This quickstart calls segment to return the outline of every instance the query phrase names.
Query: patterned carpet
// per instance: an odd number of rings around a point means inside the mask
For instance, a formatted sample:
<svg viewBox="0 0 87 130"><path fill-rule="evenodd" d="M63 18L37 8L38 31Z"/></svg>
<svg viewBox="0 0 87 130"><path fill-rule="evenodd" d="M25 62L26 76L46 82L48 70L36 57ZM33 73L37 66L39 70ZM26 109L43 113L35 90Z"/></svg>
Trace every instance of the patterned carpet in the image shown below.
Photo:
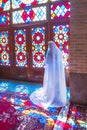
<svg viewBox="0 0 87 130"><path fill-rule="evenodd" d="M49 107L48 110L45 110L33 104L29 99L29 94L37 88L37 89L42 86L38 85L39 84L31 84L17 83L11 82L1 81L0 84L0 130L86 130L87 128L87 106L83 106L76 104L72 104L70 103L66 106L62 108L53 108ZM35 85L36 87L36 88L34 87ZM32 88L32 90L29 89ZM31 87L28 86L33 86Z"/></svg>

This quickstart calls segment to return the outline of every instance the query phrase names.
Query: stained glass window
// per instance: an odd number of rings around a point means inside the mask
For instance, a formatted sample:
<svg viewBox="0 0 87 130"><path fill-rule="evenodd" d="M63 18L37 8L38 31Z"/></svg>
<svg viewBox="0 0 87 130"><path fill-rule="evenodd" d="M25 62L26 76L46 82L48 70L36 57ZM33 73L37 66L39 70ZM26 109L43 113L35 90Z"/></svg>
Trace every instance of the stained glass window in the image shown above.
<svg viewBox="0 0 87 130"><path fill-rule="evenodd" d="M5 14L0 14L0 26L9 25L10 22L9 17L9 13L3 13Z"/></svg>
<svg viewBox="0 0 87 130"><path fill-rule="evenodd" d="M53 26L53 39L58 47L59 47L62 52L63 52L64 64L65 67L68 67L69 61L69 25L59 25L57 26Z"/></svg>
<svg viewBox="0 0 87 130"><path fill-rule="evenodd" d="M51 20L51 21L59 19L67 19L67 17L69 21L70 15L70 2L66 1L68 0L61 1L63 0L0 0L0 25L1 27L7 25L10 27L13 27L9 25L11 24L15 25L17 24L21 24L21 26L27 26L23 24L28 24L33 22L33 24L37 25L40 20L40 24L42 24L43 24L45 20L47 23L47 28L48 26L50 18ZM31 32L32 38L32 63L33 67L37 67L39 68L44 67L45 63L45 44L46 36L45 38L46 33L45 31L45 27L39 27L35 28L32 28ZM69 63L69 48L68 50L69 44L69 25L64 25L64 23L60 25L53 25L53 39L57 45L63 53L64 61L64 66L67 67ZM26 32L27 34L29 30L27 28L27 33L25 29L19 29L21 30L16 30L14 31L15 47L16 65L17 66L23 67L27 67L26 47ZM0 64L3 65L10 65L9 55L8 38L8 31L2 31L4 32L0 32ZM12 8L10 11L10 4ZM12 24L10 21L11 18L12 22ZM50 31L48 35L51 33ZM52 21L51 24L49 25L52 25ZM47 36L47 37L48 38L49 36ZM49 7L50 5L50 9Z"/></svg>
<svg viewBox="0 0 87 130"><path fill-rule="evenodd" d="M39 21L46 20L46 6L41 6L43 7L38 7L30 9L15 11L12 13L13 24L25 23L29 23L33 21Z"/></svg>
<svg viewBox="0 0 87 130"><path fill-rule="evenodd" d="M12 7L13 9L18 8L24 7L23 8L27 6L37 5L40 4L45 3L49 0L12 0Z"/></svg>
<svg viewBox="0 0 87 130"><path fill-rule="evenodd" d="M4 32L0 32L0 65L4 65L9 66L10 64L9 53L9 49L8 36L8 31L2 31Z"/></svg>
<svg viewBox="0 0 87 130"><path fill-rule="evenodd" d="M63 18L67 18L70 17L70 2L59 2L58 4L56 3L51 5L51 19Z"/></svg>
<svg viewBox="0 0 87 130"><path fill-rule="evenodd" d="M10 9L10 0L0 0L0 11L5 11Z"/></svg>
<svg viewBox="0 0 87 130"><path fill-rule="evenodd" d="M36 28L32 28L32 61L33 67L39 67L37 68L44 67L45 63L45 27L39 28L40 27Z"/></svg>
<svg viewBox="0 0 87 130"><path fill-rule="evenodd" d="M25 67L27 67L27 63L26 50L26 30L16 30L14 31L15 43L15 48L16 62L16 66Z"/></svg>

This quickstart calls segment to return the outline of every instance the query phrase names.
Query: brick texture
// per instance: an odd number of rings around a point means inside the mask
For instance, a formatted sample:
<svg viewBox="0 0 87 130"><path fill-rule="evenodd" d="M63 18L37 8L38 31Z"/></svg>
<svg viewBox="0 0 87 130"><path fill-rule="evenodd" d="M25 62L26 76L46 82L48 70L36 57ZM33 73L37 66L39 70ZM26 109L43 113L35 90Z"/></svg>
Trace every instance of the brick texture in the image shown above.
<svg viewBox="0 0 87 130"><path fill-rule="evenodd" d="M87 73L87 0L70 0L71 4L71 11L70 26L70 72L79 73Z"/></svg>
<svg viewBox="0 0 87 130"><path fill-rule="evenodd" d="M69 78L70 94L71 102L79 104L82 104L87 105L87 74L87 0L70 0L71 4L71 9L70 26L70 73Z"/></svg>

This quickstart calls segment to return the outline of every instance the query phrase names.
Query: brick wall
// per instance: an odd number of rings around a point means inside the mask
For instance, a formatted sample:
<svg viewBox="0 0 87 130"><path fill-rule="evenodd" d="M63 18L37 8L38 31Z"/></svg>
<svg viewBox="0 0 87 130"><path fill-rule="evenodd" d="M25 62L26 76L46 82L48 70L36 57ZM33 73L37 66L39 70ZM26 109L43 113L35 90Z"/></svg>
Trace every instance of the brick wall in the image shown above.
<svg viewBox="0 0 87 130"><path fill-rule="evenodd" d="M70 26L70 72L83 73L87 73L87 0L70 0L71 2L71 11Z"/></svg>
<svg viewBox="0 0 87 130"><path fill-rule="evenodd" d="M87 105L87 0L70 0L71 4L71 10L70 27L70 72L69 79L70 92L71 102L79 104Z"/></svg>

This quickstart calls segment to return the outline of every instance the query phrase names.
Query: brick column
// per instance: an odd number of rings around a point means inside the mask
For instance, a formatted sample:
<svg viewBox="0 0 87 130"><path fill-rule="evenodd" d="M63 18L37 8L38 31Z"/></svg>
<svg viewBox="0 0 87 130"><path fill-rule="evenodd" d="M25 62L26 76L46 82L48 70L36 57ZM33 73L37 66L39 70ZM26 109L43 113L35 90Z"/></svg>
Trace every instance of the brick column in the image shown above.
<svg viewBox="0 0 87 130"><path fill-rule="evenodd" d="M86 104L87 106L87 0L70 0L71 4L71 10L70 27L70 83L69 81L70 85L71 97L71 102L82 104Z"/></svg>

